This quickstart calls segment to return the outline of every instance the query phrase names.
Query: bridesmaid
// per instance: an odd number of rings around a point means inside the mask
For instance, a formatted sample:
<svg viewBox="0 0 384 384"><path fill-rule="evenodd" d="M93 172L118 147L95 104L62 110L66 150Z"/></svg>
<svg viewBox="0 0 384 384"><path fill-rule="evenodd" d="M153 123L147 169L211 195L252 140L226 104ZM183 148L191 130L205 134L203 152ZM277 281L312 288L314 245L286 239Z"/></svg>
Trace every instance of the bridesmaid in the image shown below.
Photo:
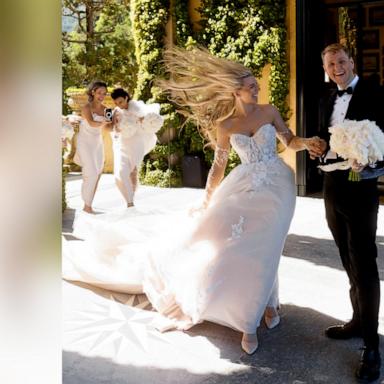
<svg viewBox="0 0 384 384"><path fill-rule="evenodd" d="M77 146L74 161L82 167L82 175L83 181L81 189L81 195L84 202L84 206L83 210L88 213L93 213L92 204L99 179L102 173L104 162L104 151L102 135L102 129L112 130L112 123L106 120L104 116L106 107L103 103L107 93L107 84L101 81L93 81L88 87L87 91L88 99L88 103L84 105L81 111L82 120L80 124L79 133L77 137Z"/></svg>

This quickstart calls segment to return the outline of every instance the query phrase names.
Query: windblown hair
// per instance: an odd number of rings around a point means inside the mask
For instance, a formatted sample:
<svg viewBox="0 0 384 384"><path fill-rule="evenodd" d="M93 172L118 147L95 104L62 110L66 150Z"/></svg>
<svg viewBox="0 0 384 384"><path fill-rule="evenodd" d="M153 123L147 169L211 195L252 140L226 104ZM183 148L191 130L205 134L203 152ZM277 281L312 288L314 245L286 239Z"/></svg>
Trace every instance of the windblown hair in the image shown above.
<svg viewBox="0 0 384 384"><path fill-rule="evenodd" d="M331 52L330 53L334 54L340 51L344 51L346 55L350 58L352 58L351 52L350 51L345 45L338 43L333 43L324 48L324 49L321 54L321 57L324 62L324 57L327 53Z"/></svg>
<svg viewBox="0 0 384 384"><path fill-rule="evenodd" d="M179 48L168 49L164 54L165 69L169 76L169 80L158 80L156 84L168 94L170 99L183 109L181 113L196 122L198 128L211 143L215 145L215 125L231 116L235 111L236 106L234 92L242 87L245 78L253 75L251 71L239 63L213 56L206 49L199 47L190 51Z"/></svg>

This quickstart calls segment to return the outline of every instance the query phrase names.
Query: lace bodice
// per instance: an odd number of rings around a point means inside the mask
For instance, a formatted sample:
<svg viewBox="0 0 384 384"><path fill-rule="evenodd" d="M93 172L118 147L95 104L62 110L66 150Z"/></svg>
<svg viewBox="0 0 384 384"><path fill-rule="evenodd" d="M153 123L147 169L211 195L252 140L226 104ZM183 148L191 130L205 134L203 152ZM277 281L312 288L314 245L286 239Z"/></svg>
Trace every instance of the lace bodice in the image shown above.
<svg viewBox="0 0 384 384"><path fill-rule="evenodd" d="M264 163L277 159L276 146L276 132L274 126L269 123L263 125L257 130L253 136L249 136L242 134L232 134L230 140L233 147L241 159L242 164L256 163L260 162Z"/></svg>

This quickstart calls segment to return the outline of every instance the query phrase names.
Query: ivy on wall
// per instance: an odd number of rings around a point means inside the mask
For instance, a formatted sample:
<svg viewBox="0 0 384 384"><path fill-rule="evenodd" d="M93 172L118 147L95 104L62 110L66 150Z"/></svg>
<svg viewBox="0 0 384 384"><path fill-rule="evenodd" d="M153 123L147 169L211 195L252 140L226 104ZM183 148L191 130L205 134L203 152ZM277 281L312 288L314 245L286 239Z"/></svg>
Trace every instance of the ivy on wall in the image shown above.
<svg viewBox="0 0 384 384"><path fill-rule="evenodd" d="M347 7L338 7L338 19L339 17L338 26L339 24L338 37L340 43L346 45L349 50L354 58L357 56L357 28L354 20L350 17L348 12L349 8Z"/></svg>
<svg viewBox="0 0 384 384"><path fill-rule="evenodd" d="M240 62L252 70L257 78L266 64L271 64L271 69L269 81L269 101L279 109L283 117L287 119L289 110L287 100L289 81L289 74L287 53L286 8L286 0L239 0L235 2L230 0L201 0L199 11L202 17L200 23L202 27L198 33L197 38L198 42L206 47L215 55Z"/></svg>
<svg viewBox="0 0 384 384"><path fill-rule="evenodd" d="M166 25L169 17L170 5L170 0L132 0L131 5L131 17L133 25L133 34L135 45L135 53L138 66L138 74L137 85L133 97L144 101L161 103L161 114L166 118L164 125L158 135L158 137L166 136L168 130L174 127L178 127L182 124L181 117L175 111L174 105L170 104L160 90L153 85L154 78L164 75L161 63L164 48L164 41L166 33ZM181 186L181 180L180 167L174 167L171 171L170 166L169 158L172 154L172 147L161 142L150 155L146 157L140 172L140 179L142 183L161 186Z"/></svg>
<svg viewBox="0 0 384 384"><path fill-rule="evenodd" d="M187 48L197 43L206 47L215 55L240 62L252 70L256 77L260 76L265 65L271 64L269 80L269 101L279 109L284 119L288 119L289 109L287 101L289 81L289 73L287 53L286 0L205 0L201 0L199 10L201 15L200 28L194 32L188 13L188 0L174 0L171 11L175 25L175 44ZM205 141L191 122L184 124L184 118L176 112L175 106L169 103L151 83L155 77L163 75L160 62L164 45L165 26L168 18L169 0L132 0L132 8L133 31L136 48L136 59L139 64L137 86L133 97L161 103L161 113L167 118L159 137L168 129L173 129L177 132L173 140L159 144L147 158L141 172L141 182L150 184L175 186L180 184L180 166L174 165L169 172L170 156L175 155L181 158L184 154L201 153L209 164L213 160L212 151L204 147ZM240 161L232 152L228 162L227 173Z"/></svg>
<svg viewBox="0 0 384 384"><path fill-rule="evenodd" d="M170 0L132 0L131 5L131 16L133 27L133 37L135 45L135 54L138 67L138 75L136 88L133 97L145 101L152 98L152 82L156 76L160 75L161 71L161 66L162 54L164 46L165 27L168 19L170 4Z"/></svg>

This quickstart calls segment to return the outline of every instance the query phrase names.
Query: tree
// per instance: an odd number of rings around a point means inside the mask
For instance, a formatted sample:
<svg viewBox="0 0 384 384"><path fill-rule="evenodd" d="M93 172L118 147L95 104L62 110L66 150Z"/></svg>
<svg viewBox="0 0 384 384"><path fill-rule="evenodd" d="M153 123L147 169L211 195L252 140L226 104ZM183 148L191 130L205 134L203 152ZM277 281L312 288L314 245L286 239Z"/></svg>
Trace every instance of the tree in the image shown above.
<svg viewBox="0 0 384 384"><path fill-rule="evenodd" d="M112 86L119 85L127 88L132 92L135 86L137 73L134 52L134 46L131 31L129 0L63 0L62 11L63 20L72 19L74 29L62 32L63 68L63 89L70 87L83 87L95 78L101 79Z"/></svg>

